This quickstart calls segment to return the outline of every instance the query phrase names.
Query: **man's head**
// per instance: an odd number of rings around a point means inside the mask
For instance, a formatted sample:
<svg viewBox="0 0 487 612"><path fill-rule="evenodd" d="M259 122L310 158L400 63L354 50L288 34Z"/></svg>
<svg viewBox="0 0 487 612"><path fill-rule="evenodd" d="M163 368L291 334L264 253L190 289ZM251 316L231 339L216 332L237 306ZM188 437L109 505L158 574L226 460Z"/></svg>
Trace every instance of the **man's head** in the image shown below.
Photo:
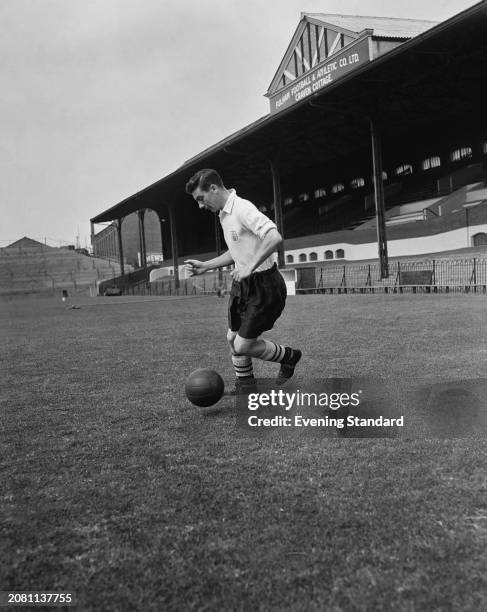
<svg viewBox="0 0 487 612"><path fill-rule="evenodd" d="M212 212L217 212L223 208L228 198L229 192L225 187L219 174L214 169L203 169L194 174L187 183L185 189L188 194L192 195L199 206Z"/></svg>

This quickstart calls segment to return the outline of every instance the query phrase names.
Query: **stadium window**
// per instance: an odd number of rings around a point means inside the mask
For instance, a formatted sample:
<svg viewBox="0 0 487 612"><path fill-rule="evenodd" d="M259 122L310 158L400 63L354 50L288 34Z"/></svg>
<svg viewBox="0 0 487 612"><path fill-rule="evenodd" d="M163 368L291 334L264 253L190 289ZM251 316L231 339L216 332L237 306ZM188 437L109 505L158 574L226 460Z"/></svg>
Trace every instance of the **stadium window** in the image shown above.
<svg viewBox="0 0 487 612"><path fill-rule="evenodd" d="M286 263L294 263L294 259L293 255L287 255L286 258Z"/></svg>
<svg viewBox="0 0 487 612"><path fill-rule="evenodd" d="M423 171L442 166L441 165L441 160L439 156L433 156L423 160L421 164L422 168Z"/></svg>
<svg viewBox="0 0 487 612"><path fill-rule="evenodd" d="M338 249L335 251L335 255L337 259L345 258L344 257L344 250L342 249Z"/></svg>
<svg viewBox="0 0 487 612"><path fill-rule="evenodd" d="M307 193L301 193L303 194L299 194L298 199L300 203L307 202L309 199L309 194Z"/></svg>
<svg viewBox="0 0 487 612"><path fill-rule="evenodd" d="M326 190L323 188L319 188L314 191L314 198L317 199L321 198L326 196Z"/></svg>
<svg viewBox="0 0 487 612"><path fill-rule="evenodd" d="M452 162L459 161L472 158L472 149L469 147L463 147L458 149L457 149L451 153L450 159Z"/></svg>
<svg viewBox="0 0 487 612"><path fill-rule="evenodd" d="M331 189L332 193L335 194L344 191L345 187L344 186L342 183L336 183L338 184L333 185Z"/></svg>
<svg viewBox="0 0 487 612"><path fill-rule="evenodd" d="M473 246L486 246L487 244L487 234L483 232L481 232L474 235L473 234L472 240Z"/></svg>
<svg viewBox="0 0 487 612"><path fill-rule="evenodd" d="M357 189L362 187L365 186L365 180L361 177L357 177L350 182L350 185L352 189Z"/></svg>
<svg viewBox="0 0 487 612"><path fill-rule="evenodd" d="M293 199L292 197L286 197L283 202L284 206L288 206L292 205L294 200Z"/></svg>
<svg viewBox="0 0 487 612"><path fill-rule="evenodd" d="M302 253L299 256L299 262L305 262L307 261L307 257L306 254Z"/></svg>
<svg viewBox="0 0 487 612"><path fill-rule="evenodd" d="M482 145L482 152L483 154L487 154L487 142L484 142Z"/></svg>
<svg viewBox="0 0 487 612"><path fill-rule="evenodd" d="M413 168L411 164L402 164L395 169L395 174L398 176L407 176L412 174L413 172Z"/></svg>
<svg viewBox="0 0 487 612"><path fill-rule="evenodd" d="M312 261L317 261L317 253L315 252L311 252L309 256L309 260Z"/></svg>
<svg viewBox="0 0 487 612"><path fill-rule="evenodd" d="M333 259L333 252L330 250L326 250L324 254L324 258L325 260L329 260Z"/></svg>

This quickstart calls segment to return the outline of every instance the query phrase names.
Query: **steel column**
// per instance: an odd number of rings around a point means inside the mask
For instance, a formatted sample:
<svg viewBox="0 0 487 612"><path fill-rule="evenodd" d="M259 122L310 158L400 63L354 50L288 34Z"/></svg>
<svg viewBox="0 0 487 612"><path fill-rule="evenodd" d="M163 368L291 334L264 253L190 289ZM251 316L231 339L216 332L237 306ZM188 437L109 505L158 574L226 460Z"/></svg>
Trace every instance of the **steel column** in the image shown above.
<svg viewBox="0 0 487 612"><path fill-rule="evenodd" d="M146 249L145 230L144 221L145 213L145 209L140 209L142 210L137 211L138 216L139 228L139 242L141 257L141 264L143 268L147 268L147 258Z"/></svg>
<svg viewBox="0 0 487 612"><path fill-rule="evenodd" d="M372 147L373 169L374 189L376 216L377 237L381 279L389 278L389 270L387 244L385 220L385 199L384 195L382 158L381 143L380 136L372 120L370 120L371 141Z"/></svg>
<svg viewBox="0 0 487 612"><path fill-rule="evenodd" d="M165 240L164 231L164 223L166 222L166 218L163 215L163 214L162 210L157 210L157 212L159 220L160 229L161 243L161 251L163 261L164 259L164 244Z"/></svg>
<svg viewBox="0 0 487 612"><path fill-rule="evenodd" d="M177 237L176 216L174 208L171 204L170 206L168 206L170 226L171 242L172 253L174 273L175 287L177 290L179 287L178 252Z"/></svg>
<svg viewBox="0 0 487 612"><path fill-rule="evenodd" d="M118 240L118 246L120 266L121 275L123 276L125 274L124 269L124 258L123 254L122 233L122 225L123 217L118 218L116 223Z"/></svg>
<svg viewBox="0 0 487 612"><path fill-rule="evenodd" d="M275 219L275 222L278 230L284 241L284 229L282 205L281 187L278 163L276 159L271 159L270 163L273 185ZM278 267L281 268L285 266L284 253L284 242L281 242L278 247L277 251L278 259Z"/></svg>

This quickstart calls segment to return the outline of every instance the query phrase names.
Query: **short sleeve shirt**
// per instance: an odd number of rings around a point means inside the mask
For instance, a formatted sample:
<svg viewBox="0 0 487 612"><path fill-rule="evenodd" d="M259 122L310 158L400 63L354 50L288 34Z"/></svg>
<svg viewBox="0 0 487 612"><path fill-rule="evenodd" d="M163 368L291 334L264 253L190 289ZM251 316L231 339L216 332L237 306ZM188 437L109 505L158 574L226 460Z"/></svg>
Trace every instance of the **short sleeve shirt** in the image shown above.
<svg viewBox="0 0 487 612"><path fill-rule="evenodd" d="M227 246L238 270L247 265L270 229L277 229L276 225L251 202L236 195L235 189L230 189L230 195L225 205L219 214L221 224ZM262 271L271 267L275 261L272 254L259 265L256 271Z"/></svg>

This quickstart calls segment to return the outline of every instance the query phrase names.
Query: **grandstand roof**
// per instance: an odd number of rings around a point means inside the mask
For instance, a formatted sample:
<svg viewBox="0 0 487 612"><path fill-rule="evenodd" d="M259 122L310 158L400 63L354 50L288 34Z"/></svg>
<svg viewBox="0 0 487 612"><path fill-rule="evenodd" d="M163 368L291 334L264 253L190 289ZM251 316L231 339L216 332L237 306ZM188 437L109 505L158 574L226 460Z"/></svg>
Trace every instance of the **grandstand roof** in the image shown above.
<svg viewBox="0 0 487 612"><path fill-rule="evenodd" d="M359 33L365 30L372 30L374 36L398 39L408 39L414 37L435 26L439 22L422 20L367 16L361 16L341 15L321 13L302 13L303 17L311 18L329 25L334 25L352 32Z"/></svg>

